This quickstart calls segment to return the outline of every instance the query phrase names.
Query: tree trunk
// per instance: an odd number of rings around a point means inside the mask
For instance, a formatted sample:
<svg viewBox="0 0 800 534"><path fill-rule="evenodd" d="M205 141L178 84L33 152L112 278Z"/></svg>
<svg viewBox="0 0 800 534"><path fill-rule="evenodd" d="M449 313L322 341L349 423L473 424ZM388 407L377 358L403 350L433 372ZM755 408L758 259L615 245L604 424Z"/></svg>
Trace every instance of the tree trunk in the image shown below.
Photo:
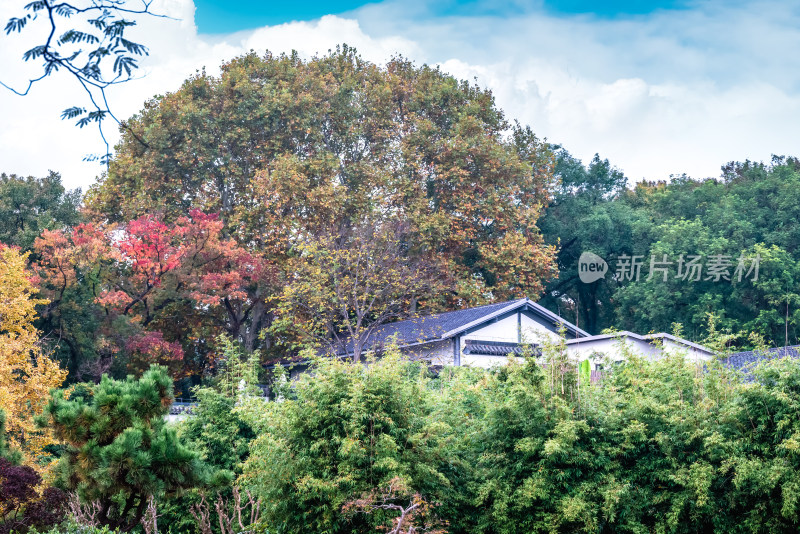
<svg viewBox="0 0 800 534"><path fill-rule="evenodd" d="M247 353L252 353L255 349L261 329L266 313L266 304L260 296L260 292L257 292L256 301L251 311L249 321L246 321L241 337L244 348Z"/></svg>

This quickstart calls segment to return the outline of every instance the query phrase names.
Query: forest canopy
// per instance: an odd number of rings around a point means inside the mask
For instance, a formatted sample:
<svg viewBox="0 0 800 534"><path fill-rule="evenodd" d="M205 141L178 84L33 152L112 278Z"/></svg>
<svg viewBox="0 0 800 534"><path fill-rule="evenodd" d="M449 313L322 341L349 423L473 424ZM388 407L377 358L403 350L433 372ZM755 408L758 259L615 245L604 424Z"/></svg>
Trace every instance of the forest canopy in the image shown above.
<svg viewBox="0 0 800 534"><path fill-rule="evenodd" d="M536 224L552 188L554 159L551 149L528 128L508 121L490 92L431 68L397 57L382 67L365 61L352 48L345 47L306 61L295 55L248 54L224 64L219 78L200 72L175 92L152 99L128 123L108 173L86 196L86 211L95 231L114 232L148 220L162 226L172 251L186 248L182 219L194 212L220 217L219 239L230 240L231 260L203 264L202 280L217 283L215 296L201 299L205 326L198 332L197 293L159 297L167 287L189 289L190 269L170 269L174 282L127 293L134 306L122 306L122 317L146 309L141 326L158 325L164 343L180 343L191 373L201 372L213 352L216 335L227 332L247 347L272 355L346 332L358 336L380 321L540 293L554 272L553 249L545 244ZM357 236L385 234L389 231L396 246L376 250L374 240L362 240L365 259L383 257L382 287L362 283L356 301L308 304L311 294L341 294L362 264L354 260L334 277L313 276L323 258L309 251L325 248L344 251ZM103 297L115 284L105 281L91 295L81 294L100 321L94 321L99 330L111 315ZM50 236L49 257L77 245L76 236L87 228ZM370 302L369 312L356 310L357 302ZM247 271L246 281L231 279ZM246 257L251 267L236 266Z"/></svg>
<svg viewBox="0 0 800 534"><path fill-rule="evenodd" d="M587 164L504 116L488 90L398 57L381 66L364 61L355 50L345 47L306 61L295 55L248 54L224 64L219 77L200 72L175 92L153 98L128 123L108 171L80 203L80 191L65 191L56 172L41 179L3 176L0 189L3 241L30 251L41 294L49 300L36 323L73 381L143 372L152 362L168 366L175 377L200 377L213 371L220 352L215 340L224 333L267 362L311 345L337 349L346 338L361 346L375 327L389 321L523 296L534 299L593 334L611 328L644 332L681 330L689 339L703 340L710 313L720 328L741 334L732 345L751 347L747 333L756 332L771 346L796 343L799 309L796 231L798 166L796 158L777 157L770 163L728 163L719 178L695 179L678 175L668 182L631 183L619 169L597 155ZM580 282L577 271L579 255L591 251L612 265L622 257L655 257L759 255L760 279L740 281L656 279L620 280L610 275L591 283Z"/></svg>
<svg viewBox="0 0 800 534"><path fill-rule="evenodd" d="M548 282L542 303L554 310L559 309L594 334L610 327L638 332L669 331L678 323L690 339L701 340L707 335L708 314L718 316L718 325L735 333L746 333L735 340L734 346L748 346L747 333L759 333L771 347L797 344L800 311L797 285L800 281L797 222L800 211L800 160L776 155L770 163L732 162L723 166L720 178L694 179L683 175L666 182L643 182L627 184L621 172L597 156L586 167L565 151L559 153L556 173L561 180L539 223L546 242L558 247L559 277ZM729 258L728 275L735 273L737 259L744 254L748 258L760 257L758 277L707 278L705 271L698 281L677 278L677 259L697 255L704 264L713 256ZM578 257L585 251L596 253L612 266L622 256L639 256L644 263L639 280L615 280L611 275L586 285L578 279ZM666 282L661 275L649 278L650 257L674 262Z"/></svg>

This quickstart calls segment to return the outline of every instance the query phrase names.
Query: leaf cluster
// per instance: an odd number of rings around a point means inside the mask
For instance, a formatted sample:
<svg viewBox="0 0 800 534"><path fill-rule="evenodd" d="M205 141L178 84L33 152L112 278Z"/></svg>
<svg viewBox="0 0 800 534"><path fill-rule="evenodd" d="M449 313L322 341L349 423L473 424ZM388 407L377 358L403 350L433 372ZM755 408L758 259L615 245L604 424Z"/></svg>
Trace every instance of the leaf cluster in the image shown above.
<svg viewBox="0 0 800 534"><path fill-rule="evenodd" d="M2 84L16 94L26 96L35 84L56 73L69 75L85 93L90 103L90 107L74 106L62 111L62 119L78 119L75 124L80 127L96 124L106 145L106 153L100 158L105 162L110 156L110 150L102 130L102 121L109 117L121 125L110 109L106 95L106 88L132 79L140 58L149 55L148 47L126 38L126 30L136 25L135 17L150 14L151 0L97 0L69 2L57 0L35 0L24 5L24 12L8 20L4 29L6 35L23 32L38 24L44 30L35 45L23 53L23 61L41 61L41 75L30 80L25 89L18 90Z"/></svg>

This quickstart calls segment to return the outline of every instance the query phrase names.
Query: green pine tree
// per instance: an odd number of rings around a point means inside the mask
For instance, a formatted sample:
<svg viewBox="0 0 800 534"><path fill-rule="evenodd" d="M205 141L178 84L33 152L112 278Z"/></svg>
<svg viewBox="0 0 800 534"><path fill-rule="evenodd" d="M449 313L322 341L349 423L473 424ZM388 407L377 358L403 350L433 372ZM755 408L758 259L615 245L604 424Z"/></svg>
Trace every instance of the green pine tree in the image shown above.
<svg viewBox="0 0 800 534"><path fill-rule="evenodd" d="M173 400L173 383L164 367L154 366L139 379L116 380L104 376L99 385L85 385L69 395L63 390L53 392L44 413L46 420L41 422L52 427L57 438L66 444L58 469L58 481L67 489L76 492L83 502L97 502L100 506L100 521L111 528L129 531L139 522L151 496L160 499L171 497L191 488L203 486L211 482L213 473L201 460L198 453L181 443L174 428L166 424L165 417Z"/></svg>

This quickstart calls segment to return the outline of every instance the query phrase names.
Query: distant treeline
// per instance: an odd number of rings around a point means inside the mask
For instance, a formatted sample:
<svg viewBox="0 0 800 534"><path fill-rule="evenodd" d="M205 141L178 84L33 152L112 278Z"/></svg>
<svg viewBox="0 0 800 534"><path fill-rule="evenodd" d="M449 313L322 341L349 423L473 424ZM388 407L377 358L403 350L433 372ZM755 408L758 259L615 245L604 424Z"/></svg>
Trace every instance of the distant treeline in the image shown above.
<svg viewBox="0 0 800 534"><path fill-rule="evenodd" d="M698 340L705 337L708 313L719 316L718 326L735 332L760 333L770 345L797 344L800 309L800 161L790 157L774 157L771 163L729 163L722 168L721 178L698 180L679 175L666 182L640 182L629 186L622 173L597 156L587 166L561 150L555 172L560 178L551 203L538 223L547 242L556 246L559 277L548 282L542 303L595 334L609 327L639 332L670 331L679 323L687 337ZM605 278L586 285L578 279L578 257L588 250L608 261L609 271ZM614 280L615 271L635 260L641 263L639 279L627 269L623 280ZM687 274L687 265L693 258L704 270ZM741 347L751 344L745 335L733 342ZM757 278L751 262L760 257ZM739 258L744 258L744 272L738 274ZM655 271L650 277L651 260Z"/></svg>

